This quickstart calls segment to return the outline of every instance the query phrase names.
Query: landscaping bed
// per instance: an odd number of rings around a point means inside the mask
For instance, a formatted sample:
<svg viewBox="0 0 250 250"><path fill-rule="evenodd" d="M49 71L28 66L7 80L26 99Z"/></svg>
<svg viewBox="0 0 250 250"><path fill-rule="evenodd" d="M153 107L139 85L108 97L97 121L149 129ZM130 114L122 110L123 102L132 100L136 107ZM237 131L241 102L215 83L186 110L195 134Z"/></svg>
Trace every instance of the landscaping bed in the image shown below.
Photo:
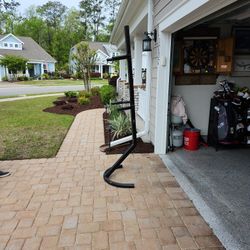
<svg viewBox="0 0 250 250"><path fill-rule="evenodd" d="M108 118L109 120L109 115L106 111L105 113L104 111L103 116L104 132L105 146L103 145L100 147L102 151L103 151L107 154L121 154L125 152L128 148L132 141L115 146L111 148L108 147L110 139L112 138L112 132L110 132ZM134 150L133 149L133 153L153 153L154 151L154 147L151 143L147 143L143 142L141 138L137 138L137 144Z"/></svg>
<svg viewBox="0 0 250 250"><path fill-rule="evenodd" d="M51 113L62 114L66 114L70 115L75 116L79 113L86 110L92 109L103 108L104 106L101 101L99 96L92 96L90 97L90 101L88 104L80 105L79 103L75 102L68 102L68 98L66 97L59 97L58 100L61 100L66 102L66 104L60 105L55 106L44 109L43 111ZM65 105L66 105L69 104L68 107L70 109L64 109ZM72 108L69 107L71 106Z"/></svg>

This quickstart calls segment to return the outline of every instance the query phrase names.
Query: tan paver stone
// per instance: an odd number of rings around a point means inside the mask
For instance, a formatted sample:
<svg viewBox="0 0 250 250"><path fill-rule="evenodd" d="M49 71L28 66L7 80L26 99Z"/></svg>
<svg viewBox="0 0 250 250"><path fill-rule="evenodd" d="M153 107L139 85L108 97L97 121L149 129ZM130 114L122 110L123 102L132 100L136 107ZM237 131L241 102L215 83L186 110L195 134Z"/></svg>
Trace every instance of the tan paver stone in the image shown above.
<svg viewBox="0 0 250 250"><path fill-rule="evenodd" d="M74 229L65 229L63 230L62 230L59 241L58 246L61 247L70 247L74 245L75 244L76 236L76 230Z"/></svg>
<svg viewBox="0 0 250 250"><path fill-rule="evenodd" d="M93 249L107 249L109 247L108 240L108 236L107 232L101 231L97 232L96 232L92 234L92 243Z"/></svg>
<svg viewBox="0 0 250 250"><path fill-rule="evenodd" d="M112 243L119 242L123 242L125 238L124 237L124 232L122 231L110 231L108 234L109 238L109 242Z"/></svg>
<svg viewBox="0 0 250 250"><path fill-rule="evenodd" d="M61 225L46 225L44 226L38 227L37 235L40 237L47 236L55 236L60 234L61 230Z"/></svg>
<svg viewBox="0 0 250 250"><path fill-rule="evenodd" d="M98 232L100 228L100 227L99 223L86 223L82 224L78 224L78 233L89 233Z"/></svg>
<svg viewBox="0 0 250 250"><path fill-rule="evenodd" d="M45 249L44 250L51 248L56 248L58 241L58 236L47 236L49 237L44 237L41 244L41 249Z"/></svg>
<svg viewBox="0 0 250 250"><path fill-rule="evenodd" d="M111 221L106 221L101 223L101 229L105 231L114 231L121 230L123 229L122 222L123 221L117 220L113 220Z"/></svg>
<svg viewBox="0 0 250 250"><path fill-rule="evenodd" d="M171 230L169 229L171 228L165 228L163 229L157 230L157 234L160 241L162 245L172 244L176 243L176 240Z"/></svg>
<svg viewBox="0 0 250 250"><path fill-rule="evenodd" d="M204 247L202 248L208 247L206 248L211 247L220 247L222 246L220 242L217 238L218 237L212 236L203 236L199 237L195 237L195 241L196 241L199 247Z"/></svg>
<svg viewBox="0 0 250 250"><path fill-rule="evenodd" d="M193 238L189 236L184 236L180 237L177 237L176 239L178 243L179 246L183 249L198 249L198 247Z"/></svg>
<svg viewBox="0 0 250 250"><path fill-rule="evenodd" d="M136 250L135 244L132 242L116 242L114 243L110 243L110 250Z"/></svg>
<svg viewBox="0 0 250 250"><path fill-rule="evenodd" d="M25 219L21 219L18 224L18 228L23 227L31 227L34 221L34 219L32 218L23 218Z"/></svg>
<svg viewBox="0 0 250 250"><path fill-rule="evenodd" d="M24 239L11 239L8 243L5 249L6 250L21 250L24 243Z"/></svg>
<svg viewBox="0 0 250 250"><path fill-rule="evenodd" d="M30 238L26 239L23 247L22 250L35 250L39 249L39 248L41 244L42 239L41 238L37 238L33 237L35 238Z"/></svg>
<svg viewBox="0 0 250 250"><path fill-rule="evenodd" d="M30 238L35 236L37 228L33 227L30 227L26 228L19 228L14 231L12 235L12 238L16 238L14 239L21 238Z"/></svg>
<svg viewBox="0 0 250 250"><path fill-rule="evenodd" d="M0 227L0 235L4 235L6 234L10 235L14 230L16 227L18 223L18 220L16 219L10 219L12 220L4 221L3 221L1 226Z"/></svg>
<svg viewBox="0 0 250 250"><path fill-rule="evenodd" d="M102 117L103 109L84 111L77 115L56 157L49 159L39 159L8 161L0 161L0 167L12 172L11 176L0 181L0 249L14 249L69 250L74 249L89 250L101 249L122 250L152 250L156 249L173 250L187 249L218 250L223 248L218 240L195 208L193 204L157 155L151 154L131 154L124 163L124 167L111 176L115 181L128 182L134 182L136 185L135 189L120 189L107 185L103 179L103 173L120 155L106 155L98 150L103 141L103 126Z"/></svg>
<svg viewBox="0 0 250 250"><path fill-rule="evenodd" d="M155 239L157 238L157 234L155 230L153 229L143 229L145 230L141 230L141 233L142 239Z"/></svg>
<svg viewBox="0 0 250 250"><path fill-rule="evenodd" d="M49 220L48 224L53 225L59 225L63 223L64 217L62 216L51 216Z"/></svg>
<svg viewBox="0 0 250 250"><path fill-rule="evenodd" d="M178 213L182 216L190 216L199 215L198 210L197 212L196 208L192 207L188 208L179 208L177 209Z"/></svg>
<svg viewBox="0 0 250 250"><path fill-rule="evenodd" d="M91 245L92 238L91 233L86 233L82 234L77 234L76 237L76 244L79 245Z"/></svg>
<svg viewBox="0 0 250 250"><path fill-rule="evenodd" d="M176 244L173 244L169 245L163 246L162 250L180 250L180 247Z"/></svg>
<svg viewBox="0 0 250 250"><path fill-rule="evenodd" d="M1 250L6 248L4 247L6 246L8 241L10 237L9 235L0 235L0 248Z"/></svg>
<svg viewBox="0 0 250 250"><path fill-rule="evenodd" d="M77 227L78 221L78 216L76 215L68 215L70 216L65 216L63 224L63 229L73 229Z"/></svg>
<svg viewBox="0 0 250 250"><path fill-rule="evenodd" d="M137 250L160 250L162 249L160 244L157 240L149 239L147 240L137 240L135 241L136 247Z"/></svg>

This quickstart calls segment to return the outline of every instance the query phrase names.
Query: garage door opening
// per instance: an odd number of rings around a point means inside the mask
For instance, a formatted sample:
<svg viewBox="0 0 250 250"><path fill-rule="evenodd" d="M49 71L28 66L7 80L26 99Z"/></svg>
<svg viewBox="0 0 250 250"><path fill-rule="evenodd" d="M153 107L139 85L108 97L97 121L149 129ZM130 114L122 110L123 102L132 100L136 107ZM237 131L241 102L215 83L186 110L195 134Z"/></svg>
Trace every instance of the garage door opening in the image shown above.
<svg viewBox="0 0 250 250"><path fill-rule="evenodd" d="M201 147L196 151L186 151L182 147L174 149L161 157L193 201L201 214L210 225L227 249L250 249L250 241L249 237L250 225L250 155L249 147L250 125L249 113L250 105L249 99L250 89L250 5L249 1L237 1L237 3L229 6L175 33L174 37L172 81L172 96L182 96L188 116L195 128L200 130L203 137L212 147ZM228 123L224 139L232 142L230 147L221 141L213 141L222 135L219 126L224 121ZM223 105L226 112L232 112L227 120L219 119L219 110ZM215 126L210 119L214 119L213 115L217 115ZM211 100L222 101L211 106ZM233 105L231 111L227 110L230 105ZM234 83L227 86L227 82ZM232 124L230 119L234 119ZM216 149L219 142L218 151Z"/></svg>

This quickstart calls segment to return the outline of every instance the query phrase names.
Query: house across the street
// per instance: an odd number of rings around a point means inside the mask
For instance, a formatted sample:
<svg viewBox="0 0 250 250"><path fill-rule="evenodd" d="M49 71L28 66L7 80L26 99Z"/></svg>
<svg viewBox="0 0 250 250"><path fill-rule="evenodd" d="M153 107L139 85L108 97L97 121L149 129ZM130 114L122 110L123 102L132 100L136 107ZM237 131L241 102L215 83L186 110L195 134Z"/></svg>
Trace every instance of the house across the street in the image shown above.
<svg viewBox="0 0 250 250"><path fill-rule="evenodd" d="M107 59L113 56L116 56L118 52L117 51L116 46L112 45L108 43L96 42L87 42L89 43L89 47L91 50L95 50L97 55L96 62L92 69L92 73L95 73L98 77L103 78L103 74L108 73L106 74L111 74L115 73L115 71L114 66L112 62L107 62ZM73 54L76 52L76 44L75 46L71 48L70 53L69 65L71 74L72 73L76 73L76 66L73 60L71 59Z"/></svg>
<svg viewBox="0 0 250 250"><path fill-rule="evenodd" d="M23 74L29 77L39 78L45 73L51 73L55 72L55 66L56 60L50 55L38 44L31 38L29 37L16 36L12 34L5 35L0 35L0 57L5 57L3 56L10 55L19 56L24 58L28 60L27 65L28 63L26 70ZM9 72L2 66L0 66L0 81L5 77L9 77Z"/></svg>

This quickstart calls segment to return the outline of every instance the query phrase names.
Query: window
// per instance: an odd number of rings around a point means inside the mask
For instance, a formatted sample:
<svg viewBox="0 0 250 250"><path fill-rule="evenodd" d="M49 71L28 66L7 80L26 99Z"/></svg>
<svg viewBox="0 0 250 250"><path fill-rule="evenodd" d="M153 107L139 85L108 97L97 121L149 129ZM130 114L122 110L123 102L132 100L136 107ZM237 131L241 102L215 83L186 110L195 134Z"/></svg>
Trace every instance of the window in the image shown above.
<svg viewBox="0 0 250 250"><path fill-rule="evenodd" d="M4 47L8 47L8 43L4 43Z"/></svg>
<svg viewBox="0 0 250 250"><path fill-rule="evenodd" d="M15 44L15 48L18 48L19 47L18 44Z"/></svg>
<svg viewBox="0 0 250 250"><path fill-rule="evenodd" d="M9 45L12 49L13 45L11 42Z"/></svg>

